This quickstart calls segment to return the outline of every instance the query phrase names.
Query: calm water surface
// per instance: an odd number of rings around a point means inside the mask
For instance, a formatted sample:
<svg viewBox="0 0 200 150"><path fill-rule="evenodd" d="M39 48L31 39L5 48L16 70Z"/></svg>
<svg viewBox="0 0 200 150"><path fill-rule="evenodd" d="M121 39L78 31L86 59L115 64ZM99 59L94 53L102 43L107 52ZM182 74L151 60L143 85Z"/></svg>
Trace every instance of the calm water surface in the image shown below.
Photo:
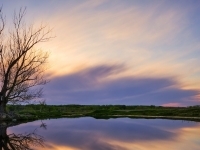
<svg viewBox="0 0 200 150"><path fill-rule="evenodd" d="M161 119L132 119L126 118L110 119L106 120L102 119L96 119L88 117L89 118L70 118L45 120L41 121L37 121L21 124L17 126L7 128L7 134L11 142L14 138L20 140L28 137L27 144L37 150L43 149L52 150L200 150L200 123L188 121L167 120ZM41 147L42 144L45 147Z"/></svg>

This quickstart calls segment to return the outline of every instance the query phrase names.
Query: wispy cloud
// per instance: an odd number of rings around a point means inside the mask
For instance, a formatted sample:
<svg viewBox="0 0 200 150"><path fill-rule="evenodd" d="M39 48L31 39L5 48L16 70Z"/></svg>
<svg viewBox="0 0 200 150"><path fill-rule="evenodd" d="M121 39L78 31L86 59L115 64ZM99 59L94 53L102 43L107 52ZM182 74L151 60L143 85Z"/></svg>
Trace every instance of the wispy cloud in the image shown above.
<svg viewBox="0 0 200 150"><path fill-rule="evenodd" d="M137 104L150 105L150 104L157 105L165 105L169 103L178 103L185 106L188 105L193 105L198 103L199 90L190 90L182 89L181 86L175 78L168 77L162 78L155 78L146 77L146 78L134 76L111 77L126 70L120 65L111 65L113 66L106 65L102 65L91 68L87 68L78 72L71 74L59 77L54 78L50 84L46 88L46 97L48 97L47 102L53 104L59 103L64 104L74 104L72 103L81 104L122 104L133 105Z"/></svg>
<svg viewBox="0 0 200 150"><path fill-rule="evenodd" d="M64 0L56 1L41 1L37 0L33 1L4 1L4 8L6 13L10 14L10 10L21 5L27 7L27 16L28 22L35 22L36 25L42 21L52 27L56 38L49 42L38 46L50 51L49 68L48 73L52 79L52 84L59 84L53 82L59 80L65 80L71 84L75 84L74 87L79 87L75 80L80 80L81 84L87 84L83 81L87 80L90 86L90 80L96 83L96 80L90 79L96 76L89 74L87 68L94 68L102 64L125 64L127 68L120 72L110 72L111 77L106 75L106 78L102 77L98 77L98 85L103 89L93 90L99 93L97 97L101 97L101 95L110 95L105 89L115 83L118 86L124 86L118 83L123 82L129 85L127 82L134 83L139 80L146 80L154 82L162 80L172 82L171 86L177 86L172 90L166 89L161 95L165 94L166 98L173 91L179 94L178 100L168 101L166 99L166 104L171 103L175 104L184 99L190 100L200 88L200 70L199 66L200 60L200 50L199 40L200 38L198 33L200 21L200 17L197 15L199 11L199 2L195 1L192 3L186 1L182 2L166 1L131 1L127 0L119 1L110 1L106 0L100 1L87 0L83 1ZM144 95L157 99L158 93L152 93L149 95L142 90L143 99L149 99ZM119 98L121 103L123 99L127 99L122 102L130 101L133 95L129 95L125 96L125 91L123 96ZM69 94L57 95L64 99L66 95L69 98ZM119 90L130 90L124 87ZM105 83L101 80L108 80ZM164 102L158 104L165 104Z"/></svg>
<svg viewBox="0 0 200 150"><path fill-rule="evenodd" d="M162 2L154 3L148 7L141 4L133 5L125 5L125 3L104 1L100 3L90 3L88 0L75 5L67 10L63 7L48 19L49 24L55 26L55 33L59 36L45 47L51 50L52 54L50 57L51 71L56 75L63 75L67 73L76 71L77 68L83 68L88 66L97 65L105 62L114 63L126 63L130 68L129 74L158 76L178 76L183 83L188 87L198 87L199 79L193 77L192 75L200 72L197 65L199 62L197 59L194 63L195 54L193 54L199 47L197 43L193 41L191 30L188 27L190 24L187 14L189 10L178 9L171 4L169 8Z"/></svg>

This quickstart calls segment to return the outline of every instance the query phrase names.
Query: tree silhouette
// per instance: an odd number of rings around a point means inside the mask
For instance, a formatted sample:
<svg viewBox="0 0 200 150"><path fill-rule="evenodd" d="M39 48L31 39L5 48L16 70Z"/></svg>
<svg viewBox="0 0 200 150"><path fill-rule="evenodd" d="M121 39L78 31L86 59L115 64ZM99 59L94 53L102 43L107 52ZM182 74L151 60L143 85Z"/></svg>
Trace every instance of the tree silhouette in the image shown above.
<svg viewBox="0 0 200 150"><path fill-rule="evenodd" d="M42 42L47 42L51 38L50 33L50 29L47 28L47 26L41 24L40 26L35 28L33 25L27 26L24 20L24 17L26 12L26 8L21 8L18 13L14 13L13 22L13 28L7 30L5 29L6 25L4 16L1 7L0 12L0 112L1 114L6 112L6 104L9 103L15 103L13 104L24 102L28 102L34 99L40 98L42 94L42 88L37 89L32 87L45 84L48 82L44 78L44 65L46 62L48 57L48 53L42 51L36 48L37 45Z"/></svg>
<svg viewBox="0 0 200 150"><path fill-rule="evenodd" d="M11 133L13 134L7 134L7 130L8 126L2 126L1 124L0 129L0 149L3 150L31 150L33 146L36 147L43 147L44 145L44 141L43 137L37 134L36 133L36 129L32 132L31 133L19 134Z"/></svg>

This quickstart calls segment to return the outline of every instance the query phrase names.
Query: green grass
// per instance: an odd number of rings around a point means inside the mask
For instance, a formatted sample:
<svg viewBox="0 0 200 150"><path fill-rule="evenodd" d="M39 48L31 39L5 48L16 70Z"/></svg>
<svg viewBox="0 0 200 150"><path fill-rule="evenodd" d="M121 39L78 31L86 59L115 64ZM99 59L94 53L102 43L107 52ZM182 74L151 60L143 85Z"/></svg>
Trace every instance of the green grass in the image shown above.
<svg viewBox="0 0 200 150"><path fill-rule="evenodd" d="M121 117L153 117L165 117L167 118L172 117L177 117L182 118L186 117L190 118L195 117L198 119L198 116L200 119L200 106L180 107L173 107L149 106L135 106L115 105L8 105L7 107L7 111L15 113L19 115L21 119L42 119L51 118L72 117L76 117L89 116L97 118Z"/></svg>

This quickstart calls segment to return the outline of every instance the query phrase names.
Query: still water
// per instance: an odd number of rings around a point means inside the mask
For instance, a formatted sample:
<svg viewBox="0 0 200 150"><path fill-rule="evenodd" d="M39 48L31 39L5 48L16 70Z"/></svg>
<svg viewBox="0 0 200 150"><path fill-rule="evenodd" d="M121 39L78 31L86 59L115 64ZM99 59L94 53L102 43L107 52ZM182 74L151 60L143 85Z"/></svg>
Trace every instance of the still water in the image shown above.
<svg viewBox="0 0 200 150"><path fill-rule="evenodd" d="M188 121L168 120L160 119L132 119L128 118L108 119L109 120L101 119L96 119L88 117L83 118L71 118L55 119L39 121L30 122L7 128L7 133L6 131L8 141L15 146L19 146L20 145L19 149L24 149L29 146L37 150L45 149L48 150L200 150L200 123L196 122ZM21 139L21 143L19 142Z"/></svg>

